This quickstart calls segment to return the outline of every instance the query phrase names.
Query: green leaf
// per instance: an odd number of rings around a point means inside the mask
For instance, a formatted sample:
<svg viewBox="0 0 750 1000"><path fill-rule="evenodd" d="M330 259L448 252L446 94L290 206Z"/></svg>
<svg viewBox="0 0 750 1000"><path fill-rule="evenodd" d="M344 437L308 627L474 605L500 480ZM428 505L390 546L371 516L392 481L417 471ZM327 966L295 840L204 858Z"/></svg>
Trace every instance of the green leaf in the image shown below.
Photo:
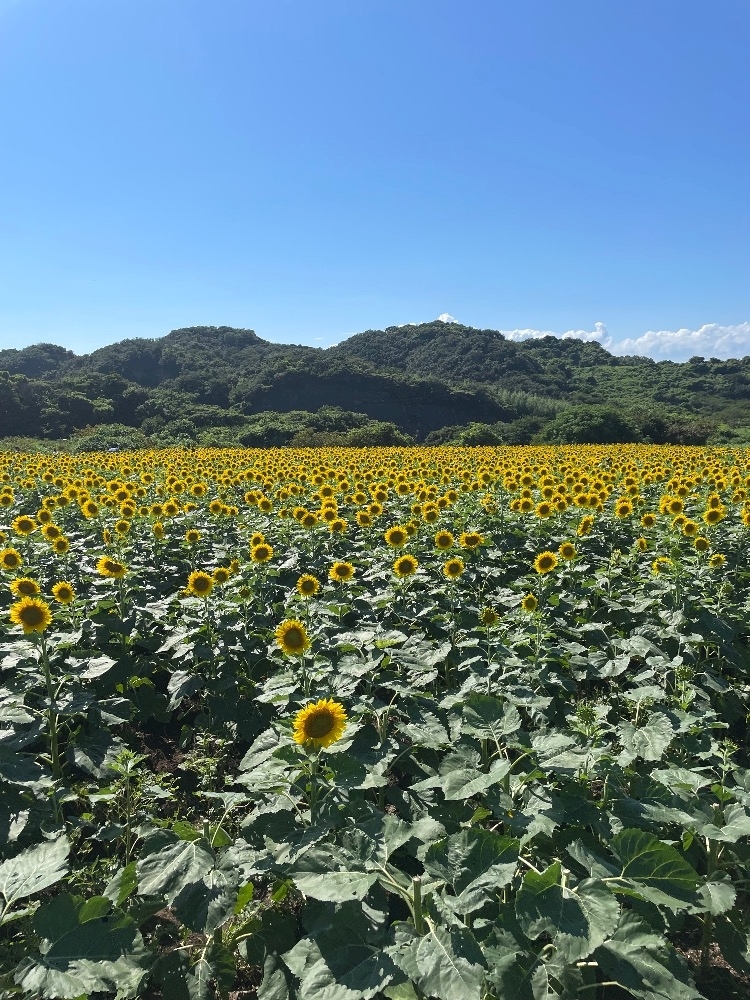
<svg viewBox="0 0 750 1000"><path fill-rule="evenodd" d="M104 914L110 902L101 896L86 903L74 897L61 895L42 907L35 916L35 929L49 942L43 954L27 957L16 970L15 981L27 993L39 993L48 998L76 998L94 992L115 992L118 998L135 997L152 960L142 941L132 918L118 909Z"/></svg>
<svg viewBox="0 0 750 1000"><path fill-rule="evenodd" d="M337 949L326 949L324 956L307 969L300 982L300 993L307 1000L353 1000L353 995L359 1000L369 1000L400 973L390 956L379 948L356 944L349 944Z"/></svg>
<svg viewBox="0 0 750 1000"><path fill-rule="evenodd" d="M204 877L214 867L214 855L209 846L204 840L192 841L183 841L168 831L161 831L146 840L137 867L139 894L164 896L170 904L182 890Z"/></svg>
<svg viewBox="0 0 750 1000"><path fill-rule="evenodd" d="M463 731L477 736L482 739L490 739L496 742L501 742L502 738L515 732L521 727L521 716L515 706L505 704L499 699L491 696L473 693L469 698L464 706L463 713Z"/></svg>
<svg viewBox="0 0 750 1000"><path fill-rule="evenodd" d="M734 906L736 899L736 890L730 881L708 881L701 886L698 894L706 909L713 915L719 915L729 910Z"/></svg>
<svg viewBox="0 0 750 1000"><path fill-rule="evenodd" d="M631 911L623 911L619 925L613 937L596 949L594 956L606 978L616 982L640 1000L702 1000L702 995L690 985L688 968L664 937L653 932L644 921Z"/></svg>
<svg viewBox="0 0 750 1000"><path fill-rule="evenodd" d="M519 841L481 829L468 829L432 844L425 853L423 860L425 871L431 877L447 883L453 888L455 896L448 900L452 909L459 913L469 913L481 907L500 888L508 884L515 873L518 859Z"/></svg>
<svg viewBox="0 0 750 1000"><path fill-rule="evenodd" d="M376 872L350 872L333 871L324 873L310 872L295 872L293 876L297 888L305 895L320 900L332 902L341 902L354 899L359 900L363 899L377 880L378 876Z"/></svg>
<svg viewBox="0 0 750 1000"><path fill-rule="evenodd" d="M599 880L586 880L574 888L564 887L561 883L561 862L555 862L541 873L527 871L516 899L516 915L523 932L531 939L547 934L565 962L574 962L583 959L613 934L617 926L620 910L619 902Z"/></svg>
<svg viewBox="0 0 750 1000"><path fill-rule="evenodd" d="M675 728L669 718L663 713L655 712L643 727L636 728L631 723L625 722L620 724L619 736L625 751L621 756L620 763L626 765L638 756L647 761L659 761L675 735Z"/></svg>
<svg viewBox="0 0 750 1000"><path fill-rule="evenodd" d="M628 829L617 834L612 840L611 847L621 862L621 876L640 894L651 901L676 910L683 908L686 903L694 902L699 880L697 873L673 846L665 844L649 833L636 829ZM647 893L642 892L644 888L648 889Z"/></svg>
<svg viewBox="0 0 750 1000"><path fill-rule="evenodd" d="M416 964L421 975L417 984L426 995L444 1000L478 1000L482 997L485 975L485 965L481 950L471 932L465 928L453 928L449 930L439 926L430 928L430 933L414 942Z"/></svg>
<svg viewBox="0 0 750 1000"><path fill-rule="evenodd" d="M487 773L461 769L449 772L442 780L441 785L445 799L451 801L467 799L479 794L503 780L510 771L511 763L504 758L493 761Z"/></svg>
<svg viewBox="0 0 750 1000"><path fill-rule="evenodd" d="M750 937L745 929L741 929L730 917L720 916L715 923L716 940L723 956L733 969L745 975L750 974Z"/></svg>
<svg viewBox="0 0 750 1000"><path fill-rule="evenodd" d="M16 900L28 897L54 884L64 877L68 871L67 859L71 847L66 838L61 837L54 841L42 843L26 850L0 864L0 892L6 901L6 909Z"/></svg>
<svg viewBox="0 0 750 1000"><path fill-rule="evenodd" d="M135 862L131 862L119 871L115 877L111 880L103 894L117 906L121 906L124 901L134 892L138 885Z"/></svg>

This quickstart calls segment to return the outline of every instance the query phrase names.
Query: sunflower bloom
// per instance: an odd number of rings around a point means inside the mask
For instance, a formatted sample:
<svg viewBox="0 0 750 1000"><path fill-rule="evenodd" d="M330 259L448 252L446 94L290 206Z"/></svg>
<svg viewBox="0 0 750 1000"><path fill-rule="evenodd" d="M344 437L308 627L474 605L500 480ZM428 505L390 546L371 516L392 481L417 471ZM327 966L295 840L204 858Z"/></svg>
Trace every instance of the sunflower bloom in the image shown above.
<svg viewBox="0 0 750 1000"><path fill-rule="evenodd" d="M480 619L483 624L488 627L496 625L500 621L500 616L494 608L490 607L484 607L480 614Z"/></svg>
<svg viewBox="0 0 750 1000"><path fill-rule="evenodd" d="M479 532L465 532L460 535L459 542L460 546L467 549L474 549L480 546L484 543L484 538Z"/></svg>
<svg viewBox="0 0 750 1000"><path fill-rule="evenodd" d="M286 655L299 655L303 653L309 648L311 643L303 623L295 619L290 619L281 623L275 630L276 643Z"/></svg>
<svg viewBox="0 0 750 1000"><path fill-rule="evenodd" d="M465 565L462 559L456 557L446 561L443 566L443 575L449 579L456 579L462 575L465 569Z"/></svg>
<svg viewBox="0 0 750 1000"><path fill-rule="evenodd" d="M565 560L571 560L575 559L577 555L577 551L572 542L564 542L559 546L558 552L561 558Z"/></svg>
<svg viewBox="0 0 750 1000"><path fill-rule="evenodd" d="M709 560L709 565L713 568L719 568L724 565L725 561L725 556L720 553L714 553Z"/></svg>
<svg viewBox="0 0 750 1000"><path fill-rule="evenodd" d="M407 554L397 558L393 564L393 572L400 578L406 578L413 575L417 570L419 564L417 559L413 555Z"/></svg>
<svg viewBox="0 0 750 1000"><path fill-rule="evenodd" d="M435 547L441 550L446 550L452 548L455 541L452 533L447 530L441 530L435 534L434 539Z"/></svg>
<svg viewBox="0 0 750 1000"><path fill-rule="evenodd" d="M18 578L11 582L10 587L11 592L18 597L34 597L39 595L40 591L39 587L35 580L27 577Z"/></svg>
<svg viewBox="0 0 750 1000"><path fill-rule="evenodd" d="M318 593L321 585L319 580L314 575L306 574L299 577L296 584L296 590L299 595L306 598L311 597Z"/></svg>
<svg viewBox="0 0 750 1000"><path fill-rule="evenodd" d="M396 548L402 547L408 540L409 536L407 531L404 526L396 525L386 530L384 534L384 539L389 546Z"/></svg>
<svg viewBox="0 0 750 1000"><path fill-rule="evenodd" d="M63 605L67 605L73 602L76 596L73 586L68 581L60 581L52 587L52 594L56 602Z"/></svg>
<svg viewBox="0 0 750 1000"><path fill-rule="evenodd" d="M352 579L355 573L355 568L351 563L344 561L338 561L333 564L329 571L329 578L335 582L347 582Z"/></svg>
<svg viewBox="0 0 750 1000"><path fill-rule="evenodd" d="M23 559L20 553L15 548L5 548L0 553L0 566L6 570L12 570L17 569L23 564Z"/></svg>
<svg viewBox="0 0 750 1000"><path fill-rule="evenodd" d="M11 622L16 625L21 625L25 634L45 632L52 620L52 615L48 604L41 599L30 597L24 597L23 599L11 605L9 615Z"/></svg>
<svg viewBox="0 0 750 1000"><path fill-rule="evenodd" d="M226 567L217 567L213 572L212 577L215 584L225 584L230 578L232 574L230 568Z"/></svg>
<svg viewBox="0 0 750 1000"><path fill-rule="evenodd" d="M707 551L711 546L709 539L704 536L699 536L695 538L693 543L694 547L697 551L702 553Z"/></svg>
<svg viewBox="0 0 750 1000"><path fill-rule="evenodd" d="M198 597L207 597L211 592L215 582L213 576L203 571L198 570L191 573L188 579L187 588L187 592L192 595Z"/></svg>
<svg viewBox="0 0 750 1000"><path fill-rule="evenodd" d="M97 561L96 568L98 573L102 576L111 578L120 579L127 573L127 567L123 564L114 560L107 556L103 556Z"/></svg>
<svg viewBox="0 0 750 1000"><path fill-rule="evenodd" d="M293 733L293 740L301 746L308 745L320 748L326 748L341 738L346 728L347 717L343 705L331 699L322 699L317 702L308 704L298 712L294 720Z"/></svg>
<svg viewBox="0 0 750 1000"><path fill-rule="evenodd" d="M557 565L558 560L554 553L546 551L538 554L534 562L534 568L538 574L545 574L554 570Z"/></svg>
<svg viewBox="0 0 750 1000"><path fill-rule="evenodd" d="M13 520L12 526L15 533L21 536L27 536L34 532L37 528L37 524L34 519L26 515L20 515Z"/></svg>
<svg viewBox="0 0 750 1000"><path fill-rule="evenodd" d="M536 610L538 603L537 598L532 593L528 593L521 599L521 608L526 612L530 613Z"/></svg>
<svg viewBox="0 0 750 1000"><path fill-rule="evenodd" d="M268 561L273 557L274 551L272 547L267 543L263 542L263 543L256 545L252 548L250 553L252 561L258 563L263 563Z"/></svg>

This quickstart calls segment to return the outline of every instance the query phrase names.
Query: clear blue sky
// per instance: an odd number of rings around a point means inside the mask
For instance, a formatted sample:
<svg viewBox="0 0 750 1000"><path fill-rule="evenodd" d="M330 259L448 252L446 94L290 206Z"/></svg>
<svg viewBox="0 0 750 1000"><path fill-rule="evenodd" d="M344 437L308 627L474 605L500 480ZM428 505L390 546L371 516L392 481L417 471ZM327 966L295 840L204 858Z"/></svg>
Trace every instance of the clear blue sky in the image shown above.
<svg viewBox="0 0 750 1000"><path fill-rule="evenodd" d="M325 345L363 329L427 320L447 311L465 324L506 330L591 331L602 322L613 342L655 331L655 350L711 354L714 341L725 353L750 354L750 4L745 0L512 0L0 0L0 347L51 341L82 352L129 336L162 336L174 327L202 324L249 327L268 340Z"/></svg>

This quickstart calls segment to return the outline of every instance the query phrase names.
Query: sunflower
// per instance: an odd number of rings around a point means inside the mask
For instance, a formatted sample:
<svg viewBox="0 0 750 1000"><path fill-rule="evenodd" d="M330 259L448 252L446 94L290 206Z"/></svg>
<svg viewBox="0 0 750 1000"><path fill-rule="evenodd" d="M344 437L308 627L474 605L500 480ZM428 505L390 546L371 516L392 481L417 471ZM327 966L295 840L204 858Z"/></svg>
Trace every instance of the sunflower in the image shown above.
<svg viewBox="0 0 750 1000"><path fill-rule="evenodd" d="M70 604L76 597L75 591L72 585L66 581L61 581L54 585L51 592L55 600L59 603L65 605Z"/></svg>
<svg viewBox="0 0 750 1000"><path fill-rule="evenodd" d="M554 570L557 565L558 560L554 553L548 551L538 554L534 561L534 568L538 574L545 574Z"/></svg>
<svg viewBox="0 0 750 1000"><path fill-rule="evenodd" d="M532 593L528 593L522 598L520 607L525 611L530 612L535 611L538 605L537 598Z"/></svg>
<svg viewBox="0 0 750 1000"><path fill-rule="evenodd" d="M316 514L310 511L306 511L300 519L300 524L304 527L310 529L317 525L319 520Z"/></svg>
<svg viewBox="0 0 750 1000"><path fill-rule="evenodd" d="M11 605L9 613L10 620L14 624L22 626L25 634L44 632L52 620L51 612L47 603L39 599L31 597L24 597L23 599Z"/></svg>
<svg viewBox="0 0 750 1000"><path fill-rule="evenodd" d="M386 530L384 534L384 539L389 546L396 548L402 547L408 540L409 536L407 531L403 526L397 525Z"/></svg>
<svg viewBox="0 0 750 1000"><path fill-rule="evenodd" d="M656 522L656 516L652 513L645 513L641 518L640 522L643 527L647 528L651 528L655 526Z"/></svg>
<svg viewBox="0 0 750 1000"><path fill-rule="evenodd" d="M450 579L456 579L461 576L465 569L465 565L462 559L455 557L446 561L443 566L443 575Z"/></svg>
<svg viewBox="0 0 750 1000"><path fill-rule="evenodd" d="M615 505L614 511L616 518L623 519L629 517L633 512L633 506L630 500L626 498L624 498L617 501Z"/></svg>
<svg viewBox="0 0 750 1000"><path fill-rule="evenodd" d="M231 578L231 570L227 567L217 567L213 572L212 577L215 584L224 584Z"/></svg>
<svg viewBox="0 0 750 1000"><path fill-rule="evenodd" d="M707 525L715 525L724 519L726 512L724 507L709 507L702 516L702 518Z"/></svg>
<svg viewBox="0 0 750 1000"><path fill-rule="evenodd" d="M262 563L269 561L273 557L274 551L270 545L264 542L253 547L250 554L253 562Z"/></svg>
<svg viewBox="0 0 750 1000"><path fill-rule="evenodd" d="M426 504L422 511L422 518L426 523L431 524L438 520L439 516L439 509L434 506L427 506Z"/></svg>
<svg viewBox="0 0 750 1000"><path fill-rule="evenodd" d="M69 540L64 536L62 535L53 541L52 547L55 552L59 554L65 554L69 549Z"/></svg>
<svg viewBox="0 0 750 1000"><path fill-rule="evenodd" d="M120 579L127 573L127 567L123 564L114 560L107 556L103 556L97 561L96 568L98 573L105 577Z"/></svg>
<svg viewBox="0 0 750 1000"><path fill-rule="evenodd" d="M372 524L372 516L367 512L361 510L357 512L356 517L357 522L360 527L370 527Z"/></svg>
<svg viewBox="0 0 750 1000"><path fill-rule="evenodd" d="M411 576L417 571L418 565L418 560L412 555L406 554L397 558L393 564L393 572L400 578L405 578Z"/></svg>
<svg viewBox="0 0 750 1000"><path fill-rule="evenodd" d="M484 538L479 532L465 532L460 535L459 542L460 546L467 549L474 549L480 546L484 543Z"/></svg>
<svg viewBox="0 0 750 1000"><path fill-rule="evenodd" d="M187 588L187 592L193 596L202 597L207 597L212 591L214 584L214 580L213 576L203 571L198 570L191 573L188 579Z"/></svg>
<svg viewBox="0 0 750 1000"><path fill-rule="evenodd" d="M635 540L635 545L638 551L642 552L647 551L649 545L648 541L645 537L641 536Z"/></svg>
<svg viewBox="0 0 750 1000"><path fill-rule="evenodd" d="M724 565L725 561L725 556L720 553L714 553L709 560L709 565L713 568L719 568Z"/></svg>
<svg viewBox="0 0 750 1000"><path fill-rule="evenodd" d="M341 517L336 517L328 523L330 534L344 534L348 525L347 521Z"/></svg>
<svg viewBox="0 0 750 1000"><path fill-rule="evenodd" d="M310 640L307 634L304 624L295 619L289 619L279 624L275 631L275 636L277 644L286 655L299 655L305 652L310 646Z"/></svg>
<svg viewBox="0 0 750 1000"><path fill-rule="evenodd" d="M18 597L34 597L39 595L40 591L39 587L35 580L27 577L20 577L11 582L10 587L11 592Z"/></svg>
<svg viewBox="0 0 750 1000"><path fill-rule="evenodd" d="M330 579L336 582L346 582L352 579L355 573L355 567L349 562L340 561L334 563L329 572Z"/></svg>
<svg viewBox="0 0 750 1000"><path fill-rule="evenodd" d="M310 703L300 710L295 717L293 729L293 740L300 745L310 745L320 748L326 748L341 738L346 727L347 717L343 705L331 699L322 699L315 703Z"/></svg>
<svg viewBox="0 0 750 1000"><path fill-rule="evenodd" d="M439 530L434 537L435 547L441 550L446 550L452 547L455 541L453 534L447 530Z"/></svg>
<svg viewBox="0 0 750 1000"><path fill-rule="evenodd" d="M115 532L119 535L123 535L127 534L130 530L131 525L128 519L122 518L115 523L114 528Z"/></svg>
<svg viewBox="0 0 750 1000"><path fill-rule="evenodd" d="M37 524L34 519L26 515L20 515L13 520L12 525L14 532L21 536L27 536L34 532L37 528Z"/></svg>
<svg viewBox="0 0 750 1000"><path fill-rule="evenodd" d="M491 607L485 607L480 614L480 619L483 624L488 627L496 625L499 621L500 617L496 610Z"/></svg>
<svg viewBox="0 0 750 1000"><path fill-rule="evenodd" d="M47 540L51 542L62 535L62 529L57 525L51 522L44 525L42 529L42 534Z"/></svg>
<svg viewBox="0 0 750 1000"><path fill-rule="evenodd" d="M162 522L156 521L152 526L152 531L154 535L157 539L163 538L164 534L164 527Z"/></svg>
<svg viewBox="0 0 750 1000"><path fill-rule="evenodd" d="M576 534L580 537L587 536L592 530L594 523L594 517L587 515L582 518L578 525Z"/></svg>
<svg viewBox="0 0 750 1000"><path fill-rule="evenodd" d="M577 551L572 542L564 542L558 547L558 552L562 559L567 560L571 560L575 559L577 555Z"/></svg>
<svg viewBox="0 0 750 1000"><path fill-rule="evenodd" d="M261 532L255 532L251 537L249 543L251 549L257 545L264 544L266 540L264 534Z"/></svg>
<svg viewBox="0 0 750 1000"><path fill-rule="evenodd" d="M694 537L698 535L699 527L697 523L691 520L685 520L682 525L682 532L685 537Z"/></svg>
<svg viewBox="0 0 750 1000"><path fill-rule="evenodd" d="M6 570L13 570L19 568L23 561L21 554L15 548L7 548L0 551L0 566Z"/></svg>
<svg viewBox="0 0 750 1000"><path fill-rule="evenodd" d="M306 574L299 577L296 584L296 589L298 594L306 598L313 596L318 593L321 585L319 580L313 575Z"/></svg>
<svg viewBox="0 0 750 1000"><path fill-rule="evenodd" d="M188 544L193 545L199 541L201 537L201 532L194 528L188 529L185 533L185 540Z"/></svg>
<svg viewBox="0 0 750 1000"><path fill-rule="evenodd" d="M550 503L545 500L536 505L536 516L540 519L548 519L552 514L554 509Z"/></svg>
<svg viewBox="0 0 750 1000"><path fill-rule="evenodd" d="M664 570L668 570L673 564L672 560L668 557L664 556L659 556L652 563L652 571L654 575L659 575Z"/></svg>
<svg viewBox="0 0 750 1000"><path fill-rule="evenodd" d="M709 539L704 536L699 536L695 538L693 543L694 547L697 551L702 553L707 551L711 546Z"/></svg>

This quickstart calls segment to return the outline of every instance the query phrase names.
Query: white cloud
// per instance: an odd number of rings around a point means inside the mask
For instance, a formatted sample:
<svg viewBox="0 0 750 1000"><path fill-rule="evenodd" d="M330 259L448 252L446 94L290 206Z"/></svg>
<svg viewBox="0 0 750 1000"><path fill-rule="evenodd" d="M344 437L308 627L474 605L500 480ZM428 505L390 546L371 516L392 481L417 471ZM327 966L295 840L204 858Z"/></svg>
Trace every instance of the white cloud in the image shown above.
<svg viewBox="0 0 750 1000"><path fill-rule="evenodd" d="M721 359L743 357L750 354L750 321L733 325L706 324L695 330L684 328L674 331L648 331L638 338L631 338L620 341L615 345L614 354L646 355L658 359L685 360L693 356L715 357Z"/></svg>
<svg viewBox="0 0 750 1000"><path fill-rule="evenodd" d="M450 314L446 312L441 314L437 318L437 320L446 323L457 323L457 319Z"/></svg>
<svg viewBox="0 0 750 1000"><path fill-rule="evenodd" d="M578 339L589 342L597 341L607 349L611 349L614 342L605 324L596 321L593 330L570 330L560 334L550 331L544 331L531 329L499 330L507 339L515 341L522 341L530 339L539 339L544 337L551 336L561 339Z"/></svg>

